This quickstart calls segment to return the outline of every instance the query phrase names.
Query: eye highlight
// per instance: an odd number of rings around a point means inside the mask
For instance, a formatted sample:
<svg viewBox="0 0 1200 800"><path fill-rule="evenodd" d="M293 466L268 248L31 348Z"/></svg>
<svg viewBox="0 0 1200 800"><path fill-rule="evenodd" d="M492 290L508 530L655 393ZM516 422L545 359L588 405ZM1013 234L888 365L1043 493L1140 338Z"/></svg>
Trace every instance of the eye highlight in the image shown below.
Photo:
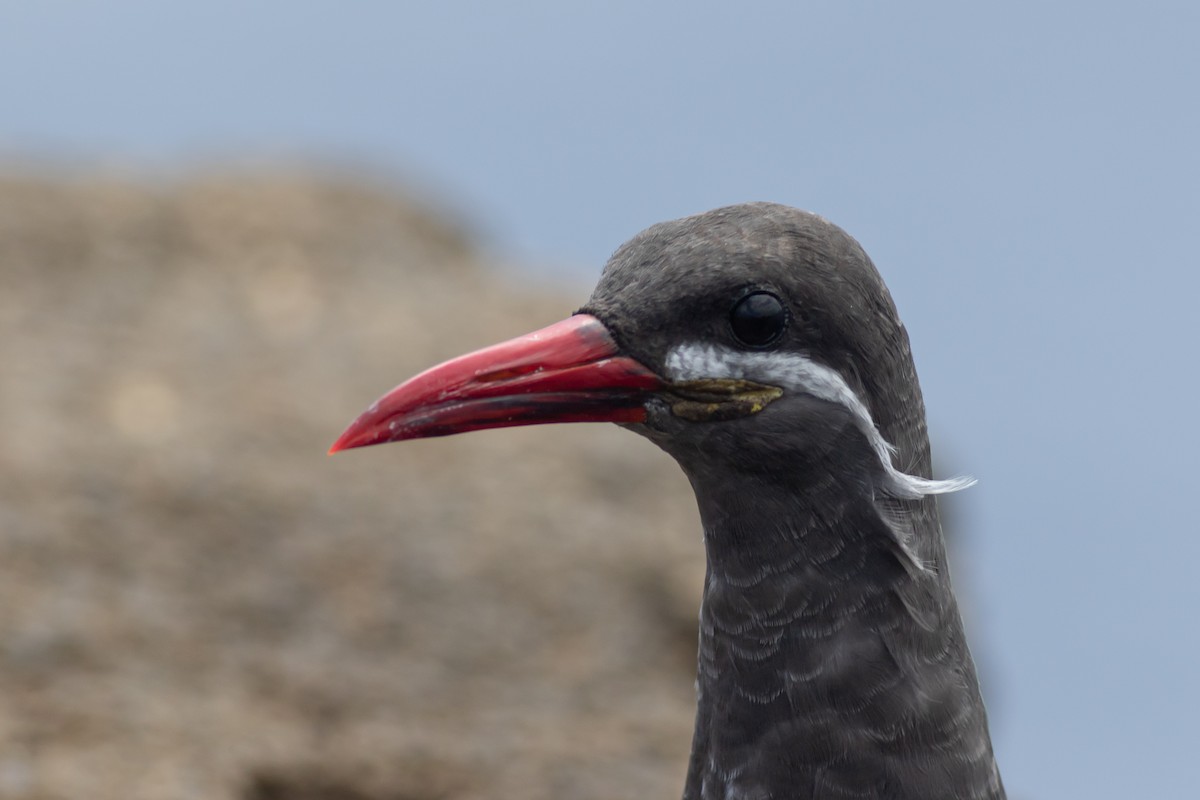
<svg viewBox="0 0 1200 800"><path fill-rule="evenodd" d="M759 348L766 347L777 341L786 329L789 321L789 315L781 300L773 293L765 291L755 291L739 299L732 308L729 316L730 328L737 341L745 346Z"/></svg>

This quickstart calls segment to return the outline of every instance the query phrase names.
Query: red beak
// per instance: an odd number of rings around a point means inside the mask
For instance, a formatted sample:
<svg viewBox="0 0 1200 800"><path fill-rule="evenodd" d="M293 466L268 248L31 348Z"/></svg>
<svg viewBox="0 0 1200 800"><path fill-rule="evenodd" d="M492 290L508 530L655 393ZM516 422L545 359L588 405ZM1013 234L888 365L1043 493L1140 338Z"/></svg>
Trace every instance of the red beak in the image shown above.
<svg viewBox="0 0 1200 800"><path fill-rule="evenodd" d="M650 393L665 386L664 381L639 362L621 355L607 328L594 316L579 314L540 330L448 361L418 375L387 393L351 424L330 449L329 453L387 442L444 435L489 428L561 422L640 422L646 418L644 403Z"/></svg>

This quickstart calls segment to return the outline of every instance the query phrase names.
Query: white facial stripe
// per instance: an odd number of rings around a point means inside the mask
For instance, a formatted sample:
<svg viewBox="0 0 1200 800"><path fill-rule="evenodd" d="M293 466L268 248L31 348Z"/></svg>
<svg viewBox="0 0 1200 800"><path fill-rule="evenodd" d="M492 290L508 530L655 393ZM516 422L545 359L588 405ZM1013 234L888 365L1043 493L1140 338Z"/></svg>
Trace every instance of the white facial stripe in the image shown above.
<svg viewBox="0 0 1200 800"><path fill-rule="evenodd" d="M874 423L867 407L837 371L811 360L798 353L764 352L743 352L715 346L690 343L672 348L665 361L667 377L675 381L721 378L749 380L807 394L841 405L849 411L876 453L888 477L887 492L897 497L913 500L926 495L947 493L967 488L975 483L974 478L962 477L945 480L933 480L906 474L896 469L891 461L895 448L884 439Z"/></svg>

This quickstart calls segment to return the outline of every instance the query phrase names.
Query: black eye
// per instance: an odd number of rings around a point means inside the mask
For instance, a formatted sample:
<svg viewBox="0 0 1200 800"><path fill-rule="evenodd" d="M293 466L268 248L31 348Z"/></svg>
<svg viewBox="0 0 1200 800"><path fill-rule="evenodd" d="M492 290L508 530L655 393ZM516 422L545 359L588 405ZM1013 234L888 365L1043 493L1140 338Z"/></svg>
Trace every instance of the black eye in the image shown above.
<svg viewBox="0 0 1200 800"><path fill-rule="evenodd" d="M776 341L786 329L789 319L787 311L778 297L768 292L758 291L744 296L733 307L730 313L730 325L735 338L742 344L752 347L764 347Z"/></svg>

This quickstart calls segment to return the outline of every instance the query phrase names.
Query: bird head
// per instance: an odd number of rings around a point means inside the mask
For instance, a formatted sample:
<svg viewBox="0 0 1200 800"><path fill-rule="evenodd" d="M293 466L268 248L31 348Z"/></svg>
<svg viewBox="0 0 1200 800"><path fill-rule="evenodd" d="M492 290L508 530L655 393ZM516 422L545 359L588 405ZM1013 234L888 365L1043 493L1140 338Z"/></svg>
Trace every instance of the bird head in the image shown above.
<svg viewBox="0 0 1200 800"><path fill-rule="evenodd" d="M647 228L615 252L589 301L574 316L540 330L448 361L410 379L376 401L340 437L330 451L488 428L559 422L607 421L622 424L646 436L675 457L692 478L705 471L767 472L832 464L894 496L912 498L962 485L905 474L892 466L893 444L914 464L927 469L928 456L922 404L905 332L882 280L861 247L840 228L813 214L774 204L757 203L729 207Z"/></svg>

